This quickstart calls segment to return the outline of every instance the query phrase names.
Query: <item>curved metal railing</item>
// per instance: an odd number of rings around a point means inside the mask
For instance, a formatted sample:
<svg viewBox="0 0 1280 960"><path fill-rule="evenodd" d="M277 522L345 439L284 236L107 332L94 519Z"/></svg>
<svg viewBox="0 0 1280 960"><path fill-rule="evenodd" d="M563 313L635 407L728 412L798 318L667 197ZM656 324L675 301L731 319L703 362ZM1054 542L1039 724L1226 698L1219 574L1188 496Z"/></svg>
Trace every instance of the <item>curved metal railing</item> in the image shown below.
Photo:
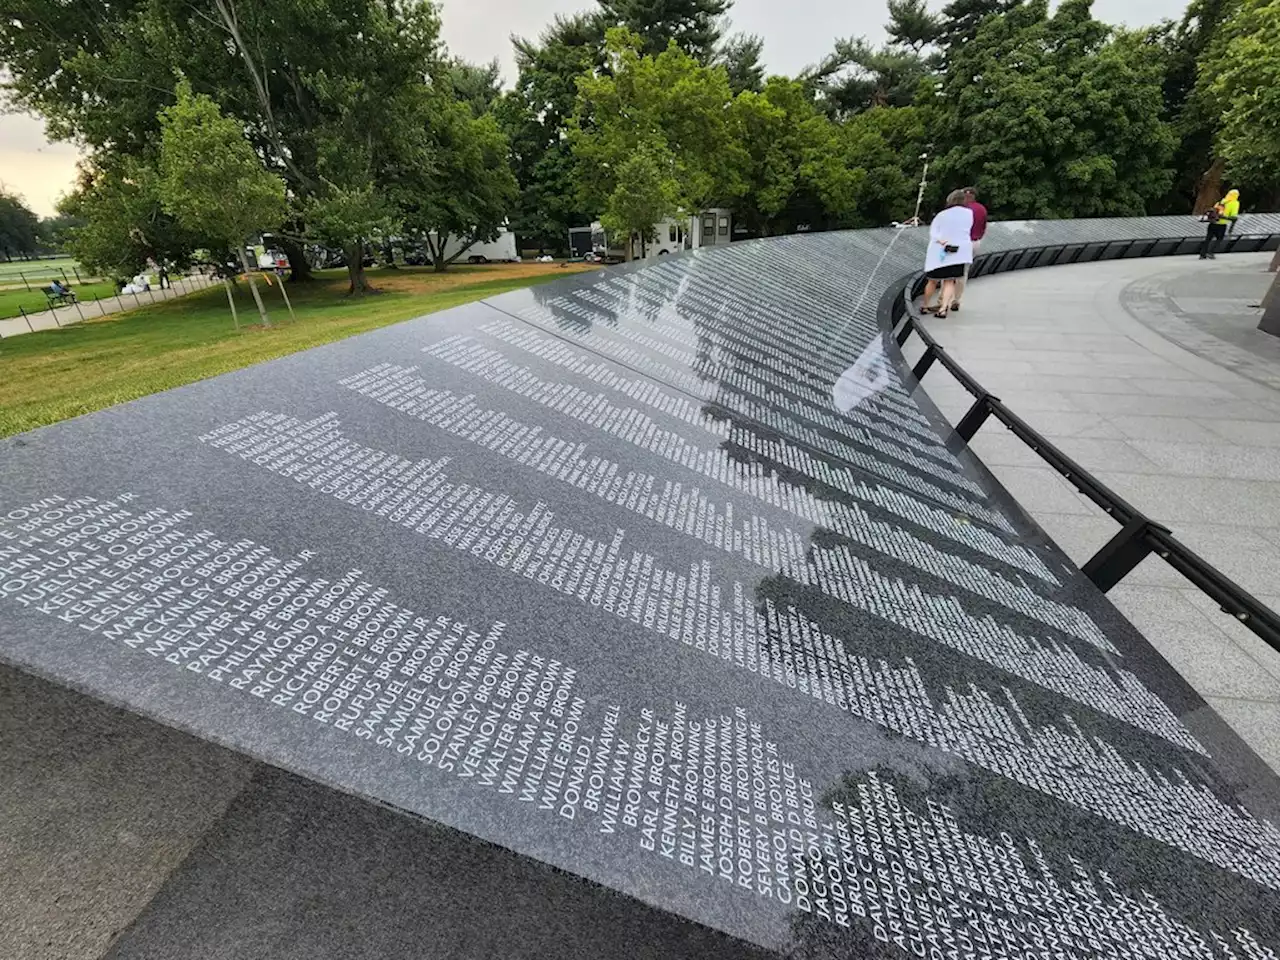
<svg viewBox="0 0 1280 960"><path fill-rule="evenodd" d="M989 392L925 328L914 302L925 284L922 275L906 280L899 295L888 300L888 322L900 349L914 332L923 342L924 351L911 370L917 382L937 363L947 370L975 400L954 428L957 443L969 443L989 417L994 417L1077 489L1121 525L1121 529L1080 569L1103 592L1107 592L1153 552L1274 649L1280 650L1280 616L1178 539L1169 528L1150 518L1085 469ZM1199 250L1203 237L1187 236L1174 238L1115 240L1056 244L1007 249L977 257L971 272L971 278L1035 267L1118 259L1191 254ZM1226 238L1223 253L1273 251L1280 248L1280 227L1258 217L1266 229L1256 231L1247 229Z"/></svg>

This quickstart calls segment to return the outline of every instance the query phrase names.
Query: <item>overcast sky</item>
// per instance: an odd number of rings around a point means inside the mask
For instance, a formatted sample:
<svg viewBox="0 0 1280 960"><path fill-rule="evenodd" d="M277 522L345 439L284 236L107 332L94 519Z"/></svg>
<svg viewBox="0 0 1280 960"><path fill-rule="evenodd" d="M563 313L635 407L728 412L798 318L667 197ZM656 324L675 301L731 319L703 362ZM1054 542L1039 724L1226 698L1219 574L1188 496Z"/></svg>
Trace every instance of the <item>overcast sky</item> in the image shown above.
<svg viewBox="0 0 1280 960"><path fill-rule="evenodd" d="M763 36L765 61L770 71L791 75L820 58L832 48L835 38L862 35L876 41L883 39L884 0L738 0L731 11L733 29ZM474 61L489 61L497 56L508 80L514 72L509 35L535 36L558 12L567 13L593 6L586 0L443 0L443 38L453 53ZM39 120L22 115L0 115L0 183L22 195L37 214L51 215L57 198L70 187L78 152L73 145L48 143ZM1180 15L1186 0L1095 0L1095 15L1105 21L1136 26ZM944 0L930 4L939 7Z"/></svg>

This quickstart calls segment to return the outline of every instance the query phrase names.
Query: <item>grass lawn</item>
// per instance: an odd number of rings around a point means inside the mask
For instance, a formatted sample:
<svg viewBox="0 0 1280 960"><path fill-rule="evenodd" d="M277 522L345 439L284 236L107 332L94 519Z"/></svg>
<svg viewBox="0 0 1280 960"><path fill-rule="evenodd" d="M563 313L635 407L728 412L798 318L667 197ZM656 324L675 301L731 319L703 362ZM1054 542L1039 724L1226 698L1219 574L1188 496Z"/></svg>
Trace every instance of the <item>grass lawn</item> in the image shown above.
<svg viewBox="0 0 1280 960"><path fill-rule="evenodd" d="M385 292L377 296L346 298L345 273L323 272L318 283L289 289L298 321L291 323L277 287L259 286L268 306L273 327L247 326L258 318L246 285L241 281L236 301L243 329L234 330L224 290L219 286L190 296L63 328L6 338L0 344L0 436L10 435L431 312L562 277L582 267L525 263L453 267L443 275L415 268L367 271L371 281Z"/></svg>
<svg viewBox="0 0 1280 960"><path fill-rule="evenodd" d="M21 289L23 282L20 275L24 275L33 288L38 286L47 285L49 278L56 276L61 278L61 270L65 270L71 283L76 284L75 268L79 266L77 261L71 257L58 257L49 259L0 261L0 286L18 285Z"/></svg>
<svg viewBox="0 0 1280 960"><path fill-rule="evenodd" d="M28 313L40 312L49 309L45 296L40 288L47 287L51 278L60 274L45 274L41 280L38 288L33 279L33 290L29 292L22 287L5 289L0 289L0 319L20 316L19 305ZM109 281L76 284L73 278L71 286L80 301L85 302L115 295L115 285ZM79 316L73 306L59 307L59 316L69 315L72 320L78 320Z"/></svg>

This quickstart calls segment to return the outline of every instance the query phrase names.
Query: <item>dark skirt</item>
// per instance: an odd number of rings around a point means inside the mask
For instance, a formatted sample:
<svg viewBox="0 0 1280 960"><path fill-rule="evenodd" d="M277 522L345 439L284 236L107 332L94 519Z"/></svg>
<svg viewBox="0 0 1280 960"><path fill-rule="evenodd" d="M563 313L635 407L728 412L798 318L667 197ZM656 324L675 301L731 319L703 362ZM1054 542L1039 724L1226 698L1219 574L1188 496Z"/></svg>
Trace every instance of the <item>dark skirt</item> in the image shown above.
<svg viewBox="0 0 1280 960"><path fill-rule="evenodd" d="M956 279L963 276L966 264L959 263L943 266L926 272L926 278L934 280Z"/></svg>

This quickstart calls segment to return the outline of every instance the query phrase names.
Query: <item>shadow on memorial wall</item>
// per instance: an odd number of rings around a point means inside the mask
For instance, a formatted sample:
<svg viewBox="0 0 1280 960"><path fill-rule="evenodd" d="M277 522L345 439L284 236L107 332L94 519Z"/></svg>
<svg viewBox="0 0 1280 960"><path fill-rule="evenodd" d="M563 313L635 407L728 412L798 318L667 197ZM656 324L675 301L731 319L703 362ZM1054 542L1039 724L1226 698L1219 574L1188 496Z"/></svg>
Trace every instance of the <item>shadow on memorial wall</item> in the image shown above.
<svg viewBox="0 0 1280 960"><path fill-rule="evenodd" d="M1142 902L1146 893L1157 900L1167 915L1204 934L1246 928L1265 943L1280 940L1280 895L1258 884L1076 807L852 714L853 723L835 727L847 740L850 759L862 761L818 793L824 813L834 821L836 803L853 810L865 805L863 792L873 779L891 791L916 822L927 822L931 812L944 808L959 830L1000 846L1005 835L1017 847L1022 864L1033 879L1046 870L1064 890L1084 879L1075 864L1081 864L1103 895L1089 910L1111 909L1118 893ZM913 639L907 632L874 620L777 574L761 580L756 589L757 612L792 607L831 634L849 654L868 658L873 665L899 667L910 657L934 703L946 702L943 690L963 691L971 684L991 692L1017 687L1019 699L1033 725L1063 720L1062 703L1035 697L1028 685L979 661L969 661ZM886 949L870 916L845 928L813 912L795 911L791 919L794 957L844 958L880 955ZM760 646L761 659L817 679L799 659L785 657L785 639L771 630ZM808 856L812 872L829 871L830 855ZM1088 734L1095 725L1086 719L1087 710L1073 710L1071 716ZM1142 762L1167 767L1176 753ZM880 866L866 857L873 887ZM1037 867L1028 839L1038 847L1044 861ZM917 860L918 849L906 850L904 864ZM1219 780L1214 791L1226 798L1230 794ZM1204 764L1194 771L1204 777L1211 773Z"/></svg>
<svg viewBox="0 0 1280 960"><path fill-rule="evenodd" d="M1265 940L1275 940L1280 919L1280 897L1258 884L1090 811L1113 809L1124 781L1099 782L1094 791L1083 774L1081 806L1022 784L969 760L850 713L853 723L837 727L858 737L849 743L850 765L840 780L827 786L823 806L833 816L835 803L853 804L872 776L891 788L917 819L933 805L946 805L959 830L998 844L1006 833L1030 876L1040 872L1064 889L1100 890L1082 909L1111 911L1125 894L1139 901L1148 892L1171 917L1203 933L1246 927ZM777 572L757 582L757 611L795 609L840 643L848 654L864 657L875 667L913 669L928 697L925 706L930 711L968 699L1014 697L1028 725L1026 744L1037 747L1037 735L1065 731L1086 743L1121 743L1126 762L1144 770L1181 771L1191 783L1207 787L1222 803L1235 803L1230 786L1210 762L1197 760L1161 738L992 665L855 608ZM764 399L755 387L802 402L804 391L842 395L819 369L802 367L798 351L784 342L777 361L755 359L779 333L742 323L723 302L709 310L705 297L688 298L689 275L678 281L650 276L645 299L635 289L612 310L591 303L589 315L609 327L627 322L660 325L669 307L696 333L694 373L717 390L702 406L703 413L767 441L790 441L785 434L766 428L745 412ZM886 951L885 932L871 919L845 927L797 910L792 926L797 956L834 957L874 956ZM874 569L960 604L956 589L825 529L812 534L806 559L837 544L868 560ZM874 398L888 378L885 337L880 331L864 346L849 368L846 412ZM720 448L746 469L763 470L822 499L848 503L848 495L726 439ZM770 629L761 641L760 658L807 675L810 668L794 654L794 641ZM565 313L548 290L533 291L565 330L588 331L594 320ZM985 748L1010 755L973 712L971 730L988 733ZM1105 655L1091 647L1079 656L1087 666L1110 671ZM961 608L980 615L985 604L966 594ZM1027 628L1020 615L1003 609L999 620ZM857 352L841 330L831 340ZM1032 862L1029 839L1039 848L1041 863ZM1078 777L1066 765L1053 776ZM801 371L792 384L783 372Z"/></svg>

